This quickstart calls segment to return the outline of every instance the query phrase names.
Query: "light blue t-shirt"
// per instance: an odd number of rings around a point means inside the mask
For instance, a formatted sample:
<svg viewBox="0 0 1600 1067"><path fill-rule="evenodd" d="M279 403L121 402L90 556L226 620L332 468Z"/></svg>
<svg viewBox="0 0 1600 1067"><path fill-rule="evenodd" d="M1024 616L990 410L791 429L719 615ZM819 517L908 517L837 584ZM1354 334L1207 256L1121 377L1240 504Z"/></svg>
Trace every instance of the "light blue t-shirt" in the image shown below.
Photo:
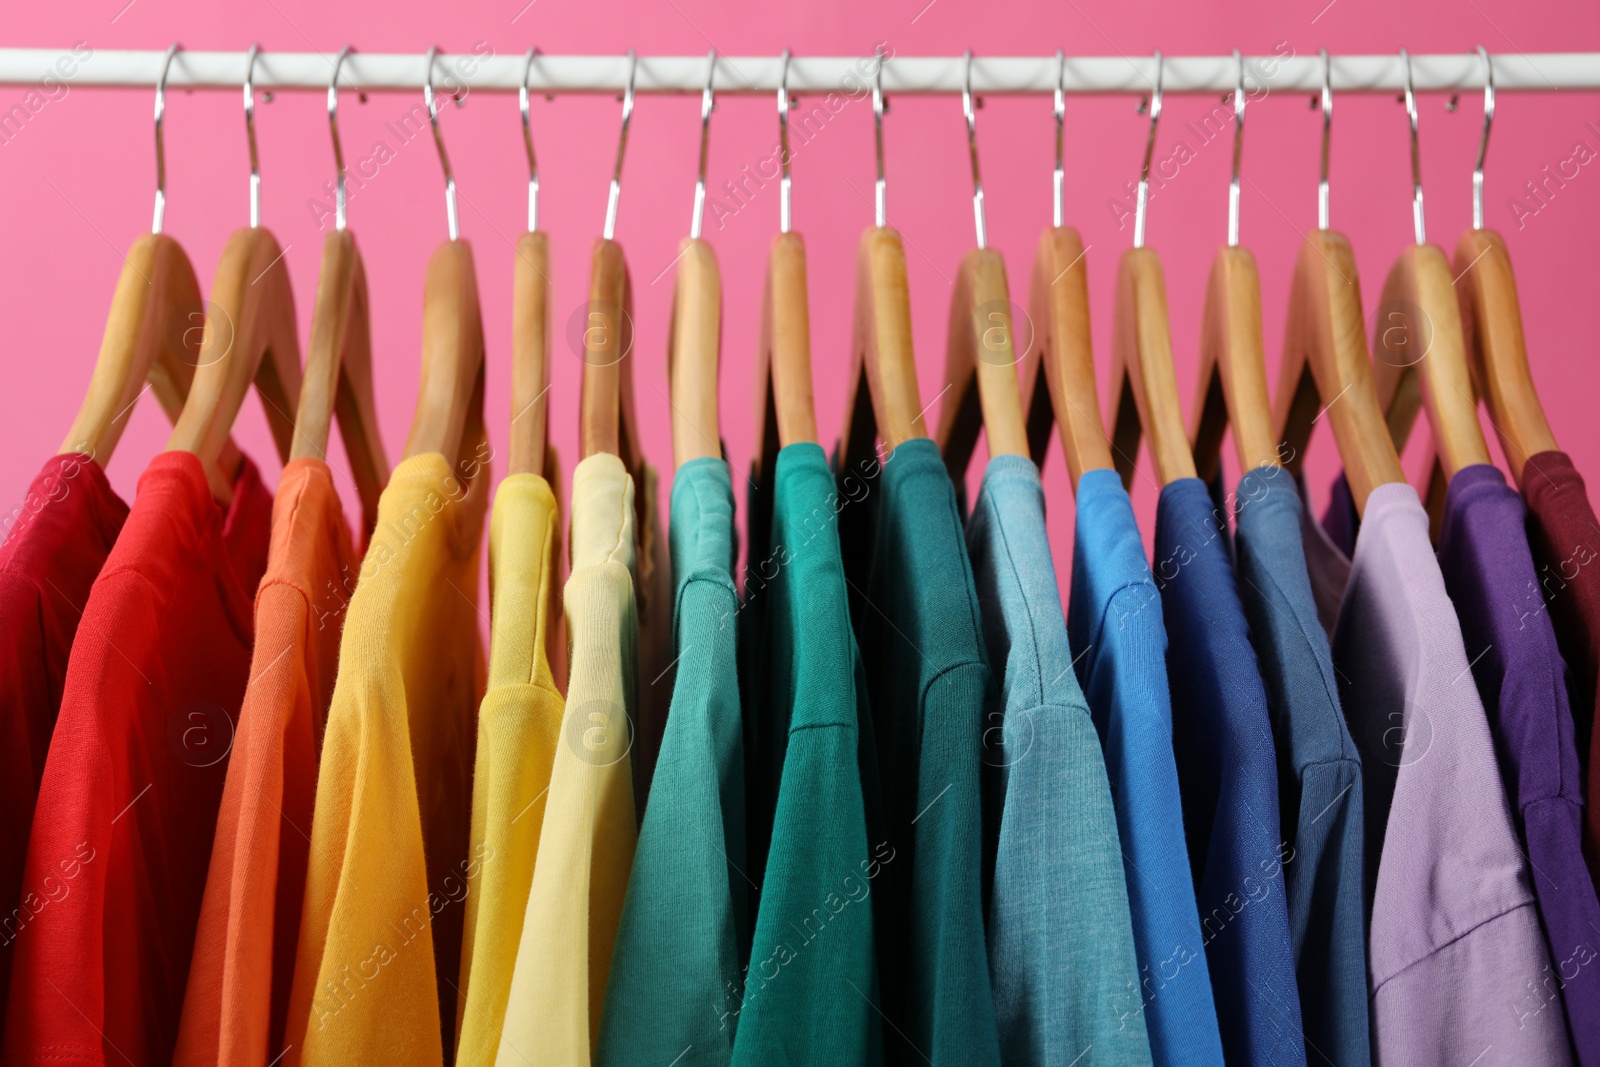
<svg viewBox="0 0 1600 1067"><path fill-rule="evenodd" d="M1101 739L1116 813L1140 971L1140 985L1116 1008L1119 1021L1143 1012L1154 1062L1160 1065L1223 1065L1223 1053L1188 858L1172 738L1171 710L1166 671L1166 640L1159 592L1154 583L1126 492L1114 470L1085 472L1078 486L1073 576L1068 621L1071 647L1077 650L1077 673Z"/></svg>
<svg viewBox="0 0 1600 1067"><path fill-rule="evenodd" d="M983 747L986 811L998 814L984 833L993 871L988 903L988 950L1003 1062L1010 1064L1148 1064L1152 1060L1142 1013L1123 1014L1128 999L1137 996L1139 974L1116 818L1098 734L1076 677L1046 532L1043 494L1037 470L1025 456L997 456L990 461L966 532L990 661L1001 682L998 698L986 711Z"/></svg>

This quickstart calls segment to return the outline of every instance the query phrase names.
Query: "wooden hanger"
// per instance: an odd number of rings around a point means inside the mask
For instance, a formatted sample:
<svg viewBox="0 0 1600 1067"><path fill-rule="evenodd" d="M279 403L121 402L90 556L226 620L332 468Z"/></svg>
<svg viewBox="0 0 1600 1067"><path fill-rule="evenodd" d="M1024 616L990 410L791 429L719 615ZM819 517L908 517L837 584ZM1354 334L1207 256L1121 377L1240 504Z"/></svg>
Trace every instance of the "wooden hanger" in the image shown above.
<svg viewBox="0 0 1600 1067"><path fill-rule="evenodd" d="M853 362L840 450L841 469L849 470L868 463L879 439L889 453L906 440L927 437L916 374L905 258L899 233L886 225L886 188L883 172L882 118L884 109L881 82L883 59L880 51L873 91L878 171L875 194L876 224L864 232L858 248L852 335Z"/></svg>
<svg viewBox="0 0 1600 1067"><path fill-rule="evenodd" d="M1202 323L1198 387L1190 434L1198 475L1209 482L1218 474L1222 435L1231 423L1241 474L1257 467L1282 465L1273 431L1272 412L1266 380L1259 277L1252 253L1239 246L1240 168L1246 97L1243 60L1235 49L1239 75L1233 99L1235 123L1233 169L1229 189L1229 239L1215 256L1208 280Z"/></svg>
<svg viewBox="0 0 1600 1067"><path fill-rule="evenodd" d="M474 261L469 243L460 239L454 179L438 123L433 83L434 60L439 50L435 47L428 52L425 101L444 174L449 238L431 256L426 273L422 330L422 360L418 401L404 448L405 457L440 452L460 476L470 458L462 453L484 439L483 402L485 383L484 340Z"/></svg>
<svg viewBox="0 0 1600 1067"><path fill-rule="evenodd" d="M1030 453L1037 465L1043 466L1053 412L1074 493L1083 474L1090 470L1113 469L1110 443L1102 425L1094 368L1087 288L1086 250L1077 231L1064 226L1064 169L1065 57L1058 49L1054 108L1055 130L1055 164L1053 174L1054 226L1042 233L1037 245L1031 280L1029 312L1035 331L1022 367L1022 395L1025 406Z"/></svg>
<svg viewBox="0 0 1600 1067"><path fill-rule="evenodd" d="M129 250L115 290L100 350L84 400L58 451L88 454L103 466L108 463L126 423L126 416L147 387L153 394L174 423L180 415L194 375L203 329L185 327L192 318L194 327L202 326L204 319L197 281L190 262L176 240L156 232L140 236Z"/></svg>
<svg viewBox="0 0 1600 1067"><path fill-rule="evenodd" d="M1045 230L1038 241L1030 287L1030 314L1036 329L1022 369L1022 395L1025 399L1030 453L1038 465L1043 466L1053 414L1074 491L1086 471L1114 468L1109 440L1102 425L1093 361L1088 302L1086 253L1077 230L1059 225Z"/></svg>
<svg viewBox="0 0 1600 1067"><path fill-rule="evenodd" d="M520 108L525 148L530 170L528 228L518 239L514 271L511 387L512 393L508 473L545 474L548 437L549 344L550 326L548 319L549 285L549 248L547 235L537 230L538 176L530 123L528 78L536 51L528 49L520 93Z"/></svg>
<svg viewBox="0 0 1600 1067"><path fill-rule="evenodd" d="M625 92L619 148L614 169L603 236L595 241L591 259L591 280L584 341L584 364L580 397L580 450L582 459L599 452L617 455L631 474L640 475L643 466L634 408L631 363L628 359L633 343L631 281L622 248L613 239L620 192L620 179L633 103L633 84L638 60L630 49L628 84Z"/></svg>
<svg viewBox="0 0 1600 1067"><path fill-rule="evenodd" d="M1480 391L1486 400L1511 473L1520 485L1526 460L1533 455L1559 448L1537 393L1528 358L1517 289L1507 247L1499 233L1483 228L1483 167L1494 110L1493 66L1486 49L1478 47L1486 72L1484 126L1474 170L1474 227L1464 232L1457 244L1454 266L1465 343Z"/></svg>
<svg viewBox="0 0 1600 1067"><path fill-rule="evenodd" d="M680 244L669 339L668 368L675 468L697 458L719 458L722 454L718 416L718 371L721 319L721 282L716 257L710 245L701 238L710 115L715 106L713 92L716 58L714 48L709 54L707 80L702 96L699 166L690 235Z"/></svg>
<svg viewBox="0 0 1600 1067"><path fill-rule="evenodd" d="M1148 195L1148 179L1162 103L1162 54L1155 52L1156 79L1150 101L1151 122L1139 185L1135 221L1134 245L1120 260L1115 298L1111 405L1112 445L1116 467L1126 486L1131 484L1142 429L1148 429L1150 450L1160 485L1197 474L1184 427L1173 362L1164 278L1158 256L1144 245L1144 227Z"/></svg>
<svg viewBox="0 0 1600 1067"><path fill-rule="evenodd" d="M338 57L329 90L329 114L336 166L336 227L324 243L303 382L290 457L325 459L331 423L337 417L368 532L376 519L378 501L390 471L378 427L371 360L370 311L364 264L352 233L346 227L346 181L337 126L337 86L340 68L352 49L346 47Z"/></svg>
<svg viewBox="0 0 1600 1067"><path fill-rule="evenodd" d="M219 467L227 437L253 381L263 403L267 421L282 463L289 459L301 381L301 369L292 289L283 260L284 253L271 233L260 226L259 173L254 135L252 77L258 46L251 47L245 84L247 130L251 160L251 226L236 231L228 240L215 275L197 367L188 397L167 444L167 451L187 451L199 456L219 500L231 500L231 486L238 473L237 466Z"/></svg>
<svg viewBox="0 0 1600 1067"><path fill-rule="evenodd" d="M990 455L1030 455L1017 371L1011 307L1004 261L999 253L987 247L982 188L975 130L975 108L971 85L972 51L966 52L963 102L974 185L974 211L978 246L963 257L952 292L945 369L946 388L936 438L953 483L965 477L981 424Z"/></svg>
<svg viewBox="0 0 1600 1067"><path fill-rule="evenodd" d="M1426 408L1444 486L1464 466L1491 462L1480 426L1450 264L1442 250L1426 242L1415 101L1408 54L1402 50L1413 176L1413 212L1416 243L1403 252L1388 275L1374 331L1373 348L1375 385L1397 452L1403 450L1419 407Z"/></svg>
<svg viewBox="0 0 1600 1067"><path fill-rule="evenodd" d="M791 443L818 441L810 357L809 312L806 255L803 239L791 230L791 188L789 161L787 76L790 52L784 49L778 96L780 163L780 233L773 239L764 289L756 377L761 439L754 466L757 480L774 468L778 451Z"/></svg>
<svg viewBox="0 0 1600 1067"><path fill-rule="evenodd" d="M1379 405L1366 343L1358 277L1351 248L1344 236L1329 229L1328 166L1332 111L1331 62L1323 49L1324 77L1321 99L1323 129L1319 186L1319 228L1308 234L1298 255L1293 276L1274 417L1275 437L1284 451L1284 465L1298 477L1303 469L1304 455L1314 423L1324 415L1329 419L1358 514L1364 511L1368 496L1378 485L1405 480Z"/></svg>
<svg viewBox="0 0 1600 1067"><path fill-rule="evenodd" d="M786 230L774 237L764 286L757 372L757 394L761 417L761 440L756 466L757 479L773 468L779 450L792 443L818 441L811 375L806 253L802 237Z"/></svg>

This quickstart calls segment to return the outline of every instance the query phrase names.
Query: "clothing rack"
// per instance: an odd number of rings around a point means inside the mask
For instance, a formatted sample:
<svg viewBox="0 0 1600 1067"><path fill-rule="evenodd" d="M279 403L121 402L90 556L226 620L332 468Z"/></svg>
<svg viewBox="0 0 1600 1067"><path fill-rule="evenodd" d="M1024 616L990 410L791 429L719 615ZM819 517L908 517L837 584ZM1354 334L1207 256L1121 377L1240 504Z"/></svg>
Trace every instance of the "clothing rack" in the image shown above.
<svg viewBox="0 0 1600 1067"><path fill-rule="evenodd" d="M1145 94L1154 86L1156 62L1153 56L1084 57L975 57L971 64L972 92L983 94L1051 94L1059 87L1068 94ZM160 76L163 51L96 50L70 64L71 73L58 63L73 50L0 48L0 85L35 85L49 79L75 87L151 88ZM1600 53L1505 53L1491 56L1497 92L1600 90ZM528 74L528 88L540 94L622 93L628 81L628 57L538 55ZM435 86L453 93L476 91L512 92L522 88L523 54L439 53ZM422 91L426 54L351 53L340 71L340 86L365 91ZM963 89L963 57L890 56L883 64L882 87L885 94L960 94ZM792 57L786 86L792 94L869 89L875 57ZM325 91L334 68L334 54L261 51L252 79L258 89ZM166 82L172 88L238 90L245 79L248 52L178 51ZM1167 56L1161 77L1165 94L1219 94L1234 90L1240 72L1233 56ZM1402 60L1396 55L1332 55L1329 74L1334 92L1398 93L1404 88ZM1324 66L1320 55L1314 54L1244 56L1247 81L1276 91L1315 92L1323 87ZM1476 53L1412 55L1413 81L1417 92L1481 91L1485 81L1484 64ZM696 94L705 88L707 57L697 56L639 56L634 83L636 93ZM750 95L776 93L783 68L780 56L718 56L713 83L717 94Z"/></svg>

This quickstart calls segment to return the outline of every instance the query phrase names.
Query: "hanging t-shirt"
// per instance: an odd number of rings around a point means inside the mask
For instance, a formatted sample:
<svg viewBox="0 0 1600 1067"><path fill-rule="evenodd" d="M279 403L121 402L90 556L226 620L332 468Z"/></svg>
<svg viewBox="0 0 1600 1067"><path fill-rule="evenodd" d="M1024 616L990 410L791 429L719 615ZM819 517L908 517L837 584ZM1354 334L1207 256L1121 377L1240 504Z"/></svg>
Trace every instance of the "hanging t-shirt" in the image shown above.
<svg viewBox="0 0 1600 1067"><path fill-rule="evenodd" d="M1332 644L1344 709L1363 763L1370 912L1369 971L1374 1058L1379 1064L1438 1065L1484 1062L1562 1064L1570 1062L1567 1035L1560 1011L1537 1011L1549 961L1482 704L1473 685L1460 627L1430 544L1428 517L1411 485L1389 482L1370 493L1355 546ZM1303 529L1308 559L1340 555L1321 527L1308 521ZM1340 568L1311 563L1312 582L1326 582Z"/></svg>
<svg viewBox="0 0 1600 1067"><path fill-rule="evenodd" d="M866 679L850 622L847 582L841 560L834 479L820 445L797 442L780 450L764 494L771 502L770 526L753 539L750 574L759 576L755 589L747 576L742 639L759 646L745 661L757 665L748 682L746 709L777 741L773 772L778 778L770 849L764 871L749 871L762 888L748 968L726 976L713 1007L735 1041L732 1062L760 1067L776 1063L878 1064L884 1059L874 943L874 899L883 889L888 870L909 860L885 840L870 840L865 780L876 773L867 722ZM685 1063L701 1050L685 1052Z"/></svg>
<svg viewBox="0 0 1600 1067"><path fill-rule="evenodd" d="M275 499L268 565L255 601L255 642L249 682L240 711L219 810L174 1063L263 1067L281 1052L297 943L316 787L317 753L333 688L346 604L355 582L355 556L331 470L321 459L303 458L285 466Z"/></svg>
<svg viewBox="0 0 1600 1067"><path fill-rule="evenodd" d="M1594 725L1600 706L1600 565L1600 523L1586 494L1585 482L1564 452L1550 451L1529 456L1522 471L1521 490L1529 510L1527 530L1534 557L1540 595L1548 605L1560 647L1569 670L1570 704L1580 765L1586 765L1585 854L1593 882L1600 885L1600 762L1596 750L1600 736Z"/></svg>
<svg viewBox="0 0 1600 1067"><path fill-rule="evenodd" d="M1063 1066L1091 1058L1098 1064L1148 1064L1150 1053L1143 1015L1120 1017L1120 1004L1139 977L1116 819L1100 742L1076 676L1046 531L1044 497L1036 467L1024 456L997 456L990 460L966 531L989 657L1002 676L998 705L987 715L983 741L985 795L993 811L986 850L994 856L987 926L990 964L1003 1062Z"/></svg>
<svg viewBox="0 0 1600 1067"><path fill-rule="evenodd" d="M549 482L538 474L523 473L506 476L495 493L490 526L491 641L487 691L480 707L473 792L471 854L481 861L467 885L457 1015L459 1064L493 1064L498 1047L541 831L552 766L559 741L564 702L554 680L547 650L552 625L559 541L558 504Z"/></svg>
<svg viewBox="0 0 1600 1067"><path fill-rule="evenodd" d="M137 499L82 611L36 809L23 888L48 902L17 931L4 1060L9 1065L168 1063L172 1057L235 720L250 675L253 593L266 566L273 503L253 465L245 459L227 510L216 503L198 457L177 451L159 454L140 477Z"/></svg>
<svg viewBox="0 0 1600 1067"><path fill-rule="evenodd" d="M127 517L128 507L112 490L101 466L84 454L62 454L47 460L21 503L5 518L5 541L0 547L0 1006L5 1005L12 955L18 935L47 900L35 886L23 894L23 875L36 798L61 700L71 646L89 593Z"/></svg>
<svg viewBox="0 0 1600 1067"><path fill-rule="evenodd" d="M1565 668L1539 586L1525 530L1525 508L1497 468L1486 464L1463 467L1449 482L1438 556L1447 591L1455 605L1473 674L1488 718L1504 780L1526 851L1552 971L1540 977L1537 1012L1564 1012L1580 1064L1600 1064L1600 903L1582 856L1582 802L1579 767L1565 685Z"/></svg>
<svg viewBox="0 0 1600 1067"><path fill-rule="evenodd" d="M325 1065L367 1063L436 1065L453 1042L463 905L468 884L493 857L469 851L470 806L477 705L484 685L477 602L479 548L489 479L486 443L456 473L439 452L408 456L391 474L350 601L321 754L300 933L282 1064Z"/></svg>
<svg viewBox="0 0 1600 1067"><path fill-rule="evenodd" d="M1265 686L1278 762L1280 829L1292 850L1284 866L1290 932L1309 1061L1362 1067L1371 1060L1368 1021L1365 908L1363 894L1363 799L1360 758L1345 722L1328 639L1319 622L1301 539L1301 502L1292 476L1280 466L1262 466L1246 472L1238 483L1236 510L1237 583Z"/></svg>
<svg viewBox="0 0 1600 1067"><path fill-rule="evenodd" d="M1223 1054L1185 839L1172 732L1172 716L1165 661L1167 645L1160 595L1153 580L1126 491L1114 470L1087 471L1079 481L1068 628L1078 674L1102 743L1116 813L1140 972L1138 987L1126 991L1116 1006L1117 1019L1130 1025L1143 1013L1154 1062L1159 1065L1223 1064Z"/></svg>
<svg viewBox="0 0 1600 1067"><path fill-rule="evenodd" d="M851 577L855 627L867 671L888 843L898 858L883 868L883 886L874 894L886 1031L892 1059L925 1056L938 1063L998 1063L998 1037L984 935L980 775L982 715L993 684L984 648L980 617L954 491L934 441L920 437L901 444L884 460L877 487L858 504L871 530L866 570Z"/></svg>
<svg viewBox="0 0 1600 1067"><path fill-rule="evenodd" d="M1198 478L1183 478L1161 488L1156 522L1154 576L1161 592L1176 755L1189 856L1197 887L1197 903L1224 1051L1230 1064L1305 1064L1306 1051L1289 929L1283 868L1294 856L1280 829L1276 754L1267 711L1266 696L1227 547L1225 519Z"/></svg>
<svg viewBox="0 0 1600 1067"><path fill-rule="evenodd" d="M719 458L699 458L680 466L673 479L670 522L671 570L677 581L675 630L677 663L672 702L634 857L613 955L596 1057L600 1064L677 1063L682 1067L728 1063L735 1031L724 1005L727 983L740 973L748 929L745 906L753 877L744 862L743 761L736 633L737 595L733 580L733 495L727 463Z"/></svg>
<svg viewBox="0 0 1600 1067"><path fill-rule="evenodd" d="M630 751L634 740L639 644L634 589L636 542L634 483L618 456L601 453L584 458L574 471L570 537L571 571L564 589L564 608L570 651L569 689L555 757L498 1052L500 1062L589 1064L598 1032L613 947L634 853L637 832Z"/></svg>

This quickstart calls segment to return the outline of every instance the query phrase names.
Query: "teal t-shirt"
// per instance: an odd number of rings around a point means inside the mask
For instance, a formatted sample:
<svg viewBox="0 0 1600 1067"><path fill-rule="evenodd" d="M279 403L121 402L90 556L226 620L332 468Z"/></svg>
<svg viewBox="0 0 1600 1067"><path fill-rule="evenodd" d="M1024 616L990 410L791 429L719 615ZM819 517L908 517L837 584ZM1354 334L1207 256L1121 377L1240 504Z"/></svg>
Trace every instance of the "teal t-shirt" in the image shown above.
<svg viewBox="0 0 1600 1067"><path fill-rule="evenodd" d="M966 531L989 657L1002 681L983 733L985 793L995 812L987 831L986 850L994 857L988 907L988 945L1002 1053L1006 1063L1045 1065L1132 1065L1152 1063L1143 1014L1121 1010L1139 988L1139 974L1117 822L1098 733L1076 675L1046 531L1043 491L1037 470L1026 456L998 456L990 460Z"/></svg>
<svg viewBox="0 0 1600 1067"><path fill-rule="evenodd" d="M596 1057L597 1064L675 1063L678 1067L728 1064L733 1051L739 999L726 991L737 984L742 964L751 876L745 864L744 771L734 618L739 605L732 576L734 505L727 463L704 457L684 464L676 473L672 489L669 537L675 586L674 636L677 667L671 702L631 872L609 976Z"/></svg>
<svg viewBox="0 0 1600 1067"><path fill-rule="evenodd" d="M983 644L979 610L953 488L935 443L925 438L903 442L873 472L844 472L840 507L858 536L851 549L852 614L867 673L887 842L895 857L881 872L875 898L886 1039L896 1062L977 1065L1000 1063L999 1042L984 933L980 777L982 717L993 684ZM865 475L862 492L852 492L848 478Z"/></svg>
<svg viewBox="0 0 1600 1067"><path fill-rule="evenodd" d="M907 862L885 841L870 842L861 761L871 756L870 741L857 727L865 711L861 661L852 632L834 503L834 480L821 447L796 443L780 451L772 478L770 528L753 532L741 626L747 639L747 720L761 724L762 749L751 762L752 773L777 776L769 837L757 831L766 856L748 968L731 994L735 1002L743 991L732 1060L739 1064L874 1064L882 1061L872 902L889 871Z"/></svg>

